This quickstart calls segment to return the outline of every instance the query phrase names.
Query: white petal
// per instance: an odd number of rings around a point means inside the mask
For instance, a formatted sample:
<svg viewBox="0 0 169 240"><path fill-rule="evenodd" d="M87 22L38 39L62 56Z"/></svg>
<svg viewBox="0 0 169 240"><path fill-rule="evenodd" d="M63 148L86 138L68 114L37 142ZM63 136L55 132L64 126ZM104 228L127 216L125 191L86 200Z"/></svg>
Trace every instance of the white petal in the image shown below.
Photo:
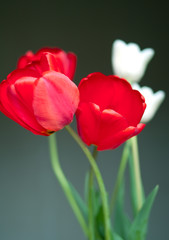
<svg viewBox="0 0 169 240"><path fill-rule="evenodd" d="M129 43L128 46L126 43L129 53L130 51L130 55L131 54L135 53L133 54L139 54L140 52L140 48L138 44L134 43Z"/></svg>
<svg viewBox="0 0 169 240"><path fill-rule="evenodd" d="M153 56L154 54L154 50L150 48L144 49L142 52L137 44L133 43L126 44L124 41L120 40L115 40L112 46L112 65L115 75L117 75L120 77L124 78L133 83L134 82L138 82L143 76L145 72L147 65Z"/></svg>
<svg viewBox="0 0 169 240"><path fill-rule="evenodd" d="M146 123L150 121L154 116L164 99L165 97L165 92L161 90L160 90L155 93L154 93L152 89L146 86L142 87L142 88L137 84L136 83L132 85L133 89L135 89L139 91L145 98L145 101L147 105L146 109L142 118L142 122Z"/></svg>
<svg viewBox="0 0 169 240"><path fill-rule="evenodd" d="M142 58L144 62L145 65L147 65L152 58L154 56L155 52L152 48L149 48L142 50L141 55L142 53Z"/></svg>

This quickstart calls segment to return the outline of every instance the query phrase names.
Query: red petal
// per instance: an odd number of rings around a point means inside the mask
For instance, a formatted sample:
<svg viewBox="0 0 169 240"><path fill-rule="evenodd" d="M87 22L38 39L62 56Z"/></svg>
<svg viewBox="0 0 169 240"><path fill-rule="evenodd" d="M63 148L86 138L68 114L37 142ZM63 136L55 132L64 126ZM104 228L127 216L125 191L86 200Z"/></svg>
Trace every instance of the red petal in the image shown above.
<svg viewBox="0 0 169 240"><path fill-rule="evenodd" d="M136 126L140 121L145 109L145 101L141 94L137 91L133 90L128 82L115 76L106 76L100 73L94 73L83 79L82 80L79 85L80 97L80 102L92 102L98 105L102 111L105 109L112 109L120 114L126 118L129 124L129 125Z"/></svg>
<svg viewBox="0 0 169 240"><path fill-rule="evenodd" d="M55 59L54 55L53 55L49 53L48 53L44 55L43 54L40 61L40 65L42 70L42 72L48 71L50 70L59 71L59 68Z"/></svg>
<svg viewBox="0 0 169 240"><path fill-rule="evenodd" d="M20 57L17 64L17 68L20 69L25 68L28 64L32 62L33 58L34 55L32 51L28 51L25 55Z"/></svg>
<svg viewBox="0 0 169 240"><path fill-rule="evenodd" d="M67 56L69 60L69 65L68 70L66 75L72 80L74 76L76 68L77 63L77 59L76 55L72 53L68 53Z"/></svg>
<svg viewBox="0 0 169 240"><path fill-rule="evenodd" d="M107 149L112 148L112 140L116 134L125 129L129 126L126 120L119 114L112 110L108 109L101 112L99 108L100 107L95 104L91 103L80 103L76 114L78 130L78 132L84 142L88 145L89 145L93 144L98 146L98 147L103 144Z"/></svg>
<svg viewBox="0 0 169 240"><path fill-rule="evenodd" d="M36 68L40 73L46 71L50 70L54 70L62 73L69 77L72 81L75 72L76 66L76 55L72 53L67 53L62 50L58 48L46 48L48 47L40 49L36 54L34 54L30 51L26 53L26 55L21 57L18 61L18 68L23 68L27 67L31 69L32 69ZM48 55L45 60L45 55Z"/></svg>
<svg viewBox="0 0 169 240"><path fill-rule="evenodd" d="M98 150L103 150L114 149L116 148L130 138L137 135L142 131L145 126L144 124L138 124L137 127L131 127L131 126L123 130L118 132L114 135L111 136L111 135L102 141L98 146Z"/></svg>
<svg viewBox="0 0 169 240"><path fill-rule="evenodd" d="M25 69L17 69L13 71L7 76L7 80L5 80L9 82L9 84L12 84L19 79L23 78L24 77L28 77L39 78L41 76L36 70L27 68L23 68Z"/></svg>
<svg viewBox="0 0 169 240"><path fill-rule="evenodd" d="M36 52L35 57L36 55L36 58L40 60L41 56L45 53L57 54L58 53L62 51L61 49L57 48L43 47L45 48L42 48Z"/></svg>
<svg viewBox="0 0 169 240"><path fill-rule="evenodd" d="M55 59L54 61L52 58L52 62L53 68L49 68L50 70L54 70L62 73L69 77L72 80L74 76L76 67L76 63L77 59L75 54L73 53L67 53L62 50L58 48L43 48L37 52L36 55L39 60L45 53L49 53L52 54Z"/></svg>
<svg viewBox="0 0 169 240"><path fill-rule="evenodd" d="M34 95L33 107L35 115L37 120L44 128L52 131L56 131L61 129L72 121L73 117L78 105L79 101L79 94L78 89L74 83L66 76L60 73L53 71L45 72L43 76L39 79L35 88Z"/></svg>
<svg viewBox="0 0 169 240"><path fill-rule="evenodd" d="M99 106L95 105L97 104L89 103L80 103L78 107L78 109L76 113L77 124L78 132L83 141L88 145L94 144L97 145L99 135L100 121L100 116L101 114Z"/></svg>
<svg viewBox="0 0 169 240"><path fill-rule="evenodd" d="M51 70L59 72L60 70L58 65L55 59L54 55L50 54L51 53L47 53L42 55L40 61L36 61L35 63L35 61L31 64L27 66L30 69L36 69L39 73L40 74L42 75L44 71L45 72Z"/></svg>

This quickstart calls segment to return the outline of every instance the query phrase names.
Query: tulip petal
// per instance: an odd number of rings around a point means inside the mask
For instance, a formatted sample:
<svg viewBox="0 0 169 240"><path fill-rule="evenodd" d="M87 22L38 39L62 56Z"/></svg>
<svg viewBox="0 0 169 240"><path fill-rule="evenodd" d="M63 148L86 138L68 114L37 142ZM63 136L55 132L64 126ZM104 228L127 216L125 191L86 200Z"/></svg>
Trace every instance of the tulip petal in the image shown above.
<svg viewBox="0 0 169 240"><path fill-rule="evenodd" d="M13 85L10 85L10 88L8 88L8 96L12 104L13 109L15 109L15 114L27 125L37 132L37 134L42 132L46 132L45 128L42 127L37 121L34 115L34 113L32 107L33 98L34 84L35 79L28 78L24 77L26 78L20 79Z"/></svg>
<svg viewBox="0 0 169 240"><path fill-rule="evenodd" d="M114 72L114 73L120 77L124 78L131 82L138 82L143 76L145 72L147 66L149 62L152 58L154 54L154 50L150 48L145 49L141 51L139 45L135 43L131 43L127 44L124 41L120 40L115 40L112 46L112 65Z"/></svg>
<svg viewBox="0 0 169 240"><path fill-rule="evenodd" d="M0 97L1 95L0 102L0 109L4 114L10 118L15 121L23 127L30 131L31 131L35 134L39 134L40 131L44 132L42 135L48 135L44 131L45 129L39 125L34 117L33 113L24 105L24 103L16 91L15 86L10 84L10 86L6 80L0 85Z"/></svg>
<svg viewBox="0 0 169 240"><path fill-rule="evenodd" d="M72 80L74 76L76 67L76 63L77 59L75 54L70 52L68 53L65 52L58 48L42 48L42 49L38 51L35 55L40 60L43 54L48 53L53 55L55 59L55 68L54 66L53 70L60 72L64 74ZM50 70L52 70L51 68ZM53 66L53 63L52 64Z"/></svg>
<svg viewBox="0 0 169 240"><path fill-rule="evenodd" d="M89 146L92 144L98 146L98 150L102 150L113 149L117 147L125 141L131 137L136 135L142 131L145 125L143 124L139 124L135 127L128 126L126 119L116 112L110 109L106 109L102 113L99 108L96 104L90 103L79 103L78 109L76 113L77 123L78 132L83 141Z"/></svg>
<svg viewBox="0 0 169 240"><path fill-rule="evenodd" d="M165 97L165 92L161 90L160 90L155 93L153 91L150 87L145 86L141 87L137 84L136 83L132 85L133 89L135 89L139 91L145 98L145 103L146 101L147 106L142 118L142 122L144 122L145 123L150 121L154 116L159 107L163 101Z"/></svg>
<svg viewBox="0 0 169 240"><path fill-rule="evenodd" d="M32 57L33 59L34 55L32 51L27 51L25 55L20 57L17 64L17 68L20 69L25 68L28 64L32 62Z"/></svg>
<svg viewBox="0 0 169 240"><path fill-rule="evenodd" d="M35 53L37 54L34 54L35 57L40 60L41 56L45 53L57 54L58 53L62 51L61 49L54 47L55 48L48 47L44 47L40 49Z"/></svg>
<svg viewBox="0 0 169 240"><path fill-rule="evenodd" d="M142 49L141 56L142 54L142 59L144 67L145 69L146 67L146 66L150 61L153 57L155 53L155 51L151 48L147 48L143 50Z"/></svg>
<svg viewBox="0 0 169 240"><path fill-rule="evenodd" d="M146 106L144 102L145 102L144 97L141 97L141 94L139 92L132 89L130 84L125 80L112 75L113 76L106 76L100 73L94 73L83 79L82 80L79 85L80 97L80 102L92 102L99 106L102 112L105 109L112 109L120 114L125 117L128 122L130 126L136 126L140 121Z"/></svg>
<svg viewBox="0 0 169 240"><path fill-rule="evenodd" d="M78 109L76 113L77 122L77 126L78 132L84 142L89 146L89 145L93 144L97 145L99 136L100 120L102 119L100 118L101 114L99 106L95 104L91 103L80 103L78 107Z"/></svg>
<svg viewBox="0 0 169 240"><path fill-rule="evenodd" d="M50 53L45 53L47 54L43 54L41 57L40 61L38 63L37 61L36 68L41 74L44 72L51 70L55 71L60 72L60 67L57 62L54 56L55 55L53 55ZM31 64L34 65L34 63Z"/></svg>
<svg viewBox="0 0 169 240"><path fill-rule="evenodd" d="M124 117L118 113L110 109L107 109L102 112L101 117L100 126L98 142L98 149L103 145L105 149L113 149L114 147L114 145L120 145L121 143L121 141L119 142L118 136L120 132L122 132L127 128L129 127L128 123Z"/></svg>
<svg viewBox="0 0 169 240"><path fill-rule="evenodd" d="M121 131L120 131L114 135L109 135L109 138L107 138L98 145L98 150L103 150L114 149L116 148L130 138L137 135L144 129L145 125L146 124L138 124L137 127L131 127L131 126Z"/></svg>
<svg viewBox="0 0 169 240"><path fill-rule="evenodd" d="M25 68L23 69L17 69L13 71L7 76L7 82L8 80L9 84L13 84L14 83L19 79L23 77L30 77L37 78L41 76L38 72L33 69Z"/></svg>
<svg viewBox="0 0 169 240"><path fill-rule="evenodd" d="M77 63L77 58L75 54L70 52L70 53L67 54L67 56L69 60L69 64L67 72L65 75L66 75L72 80L74 76Z"/></svg>
<svg viewBox="0 0 169 240"><path fill-rule="evenodd" d="M30 51L27 52L26 55L22 56L18 61L17 68L20 69L27 67L27 68L32 69L32 68L37 70L41 73L46 71L53 70L60 72L64 74L70 78L72 80L74 76L75 72L77 59L75 54L70 52L67 53L62 50L58 48L51 48L47 47L41 49L36 53L34 54Z"/></svg>
<svg viewBox="0 0 169 240"><path fill-rule="evenodd" d="M74 112L76 111L79 101L79 94L78 89L74 83L65 75L58 72L52 71L48 71L50 72L45 72L41 78L37 82L34 92L33 107L35 116L40 125L41 125L46 129L53 131L57 131L61 129L66 125L70 123L73 119Z"/></svg>

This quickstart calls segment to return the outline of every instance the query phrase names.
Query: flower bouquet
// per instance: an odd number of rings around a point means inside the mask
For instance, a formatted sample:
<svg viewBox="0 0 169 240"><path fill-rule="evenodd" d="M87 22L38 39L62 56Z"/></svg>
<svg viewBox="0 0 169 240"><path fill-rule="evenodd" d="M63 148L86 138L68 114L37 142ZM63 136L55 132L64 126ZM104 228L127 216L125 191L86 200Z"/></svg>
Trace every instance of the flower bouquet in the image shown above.
<svg viewBox="0 0 169 240"><path fill-rule="evenodd" d="M146 123L152 119L165 96L165 92L161 91L154 93L150 87L141 87L137 84L143 76L147 66L154 54L154 50L149 48L141 51L138 45L133 43L127 44L121 40L117 40L113 43L112 52L112 64L115 75L106 76L99 72L92 73L82 79L77 87L73 81L76 65L76 55L73 53L68 53L58 48L44 48L35 53L29 51L23 56L19 58L16 69L8 75L6 79L0 83L0 111L23 127L35 134L39 135L48 136L51 162L54 173L60 184L87 239L92 240L145 240L147 231L149 215L159 187L157 185L148 196L145 196L141 177L138 147L137 136L144 128ZM59 159L55 132L64 128L66 129L77 143L85 155L91 166L84 179L85 185L85 196L83 199L76 189L67 178L62 169ZM112 192L108 194L99 168L97 162L97 155L101 151L114 149L124 143L121 161L119 161L119 168ZM131 204L132 208L132 216L129 216L124 207L125 186L124 175L127 169L129 171L130 181ZM73 120L74 115L76 115L77 127L77 132L69 125Z"/></svg>

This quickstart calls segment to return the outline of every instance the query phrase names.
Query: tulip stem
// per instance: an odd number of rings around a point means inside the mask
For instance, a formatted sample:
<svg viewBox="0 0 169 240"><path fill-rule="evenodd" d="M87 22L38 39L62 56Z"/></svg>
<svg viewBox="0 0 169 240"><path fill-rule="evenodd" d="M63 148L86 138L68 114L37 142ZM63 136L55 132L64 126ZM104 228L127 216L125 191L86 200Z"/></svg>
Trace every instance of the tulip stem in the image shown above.
<svg viewBox="0 0 169 240"><path fill-rule="evenodd" d="M139 160L138 144L137 139L137 135L129 140L131 145L132 155L132 157L130 159L130 171L132 171L133 179L132 183L134 188L135 196L135 214L137 214L141 208L144 202L144 198L143 187L141 178L141 174Z"/></svg>
<svg viewBox="0 0 169 240"><path fill-rule="evenodd" d="M75 200L68 182L61 168L61 166L59 160L58 152L57 147L55 134L52 134L49 138L49 145L51 161L52 167L55 174L70 204L81 226L87 238L89 235L88 227L80 210Z"/></svg>
<svg viewBox="0 0 169 240"><path fill-rule="evenodd" d="M114 209L115 205L115 204L117 197L119 189L121 185L122 181L124 177L124 173L126 168L127 160L128 162L129 152L129 147L130 147L128 142L126 142L124 147L121 160L120 165L118 172L118 173L115 184L111 200L110 209L111 215Z"/></svg>
<svg viewBox="0 0 169 240"><path fill-rule="evenodd" d="M110 220L109 208L108 207L107 195L103 181L101 174L97 165L94 158L93 157L89 150L86 146L81 139L74 131L70 126L67 126L65 127L70 134L81 148L84 153L88 159L95 174L97 180L101 195L103 207L104 222L105 234L105 240L109 240L111 239Z"/></svg>
<svg viewBox="0 0 169 240"><path fill-rule="evenodd" d="M94 179L94 174L93 169L91 166L89 175L88 190L88 201L89 217L89 228L90 236L90 240L95 240L95 226L94 209L93 201L94 187L93 183ZM92 154L94 159L96 160L97 155L98 151L97 150L97 146L94 146L93 152Z"/></svg>

